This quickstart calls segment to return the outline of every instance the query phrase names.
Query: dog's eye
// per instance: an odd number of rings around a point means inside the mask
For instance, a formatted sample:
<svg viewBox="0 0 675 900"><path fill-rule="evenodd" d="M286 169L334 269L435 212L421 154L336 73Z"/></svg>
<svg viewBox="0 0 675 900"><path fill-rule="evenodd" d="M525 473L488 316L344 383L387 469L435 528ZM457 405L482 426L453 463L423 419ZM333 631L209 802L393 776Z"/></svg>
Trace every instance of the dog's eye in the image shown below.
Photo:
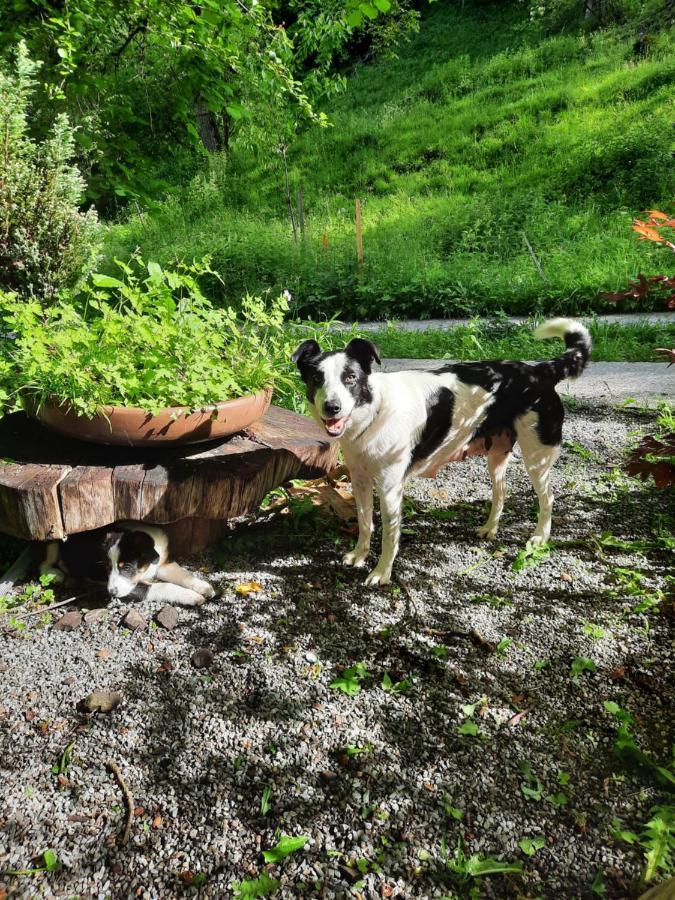
<svg viewBox="0 0 675 900"><path fill-rule="evenodd" d="M345 385L351 385L355 383L356 383L356 376L353 374L348 374L346 375L345 375L343 380Z"/></svg>

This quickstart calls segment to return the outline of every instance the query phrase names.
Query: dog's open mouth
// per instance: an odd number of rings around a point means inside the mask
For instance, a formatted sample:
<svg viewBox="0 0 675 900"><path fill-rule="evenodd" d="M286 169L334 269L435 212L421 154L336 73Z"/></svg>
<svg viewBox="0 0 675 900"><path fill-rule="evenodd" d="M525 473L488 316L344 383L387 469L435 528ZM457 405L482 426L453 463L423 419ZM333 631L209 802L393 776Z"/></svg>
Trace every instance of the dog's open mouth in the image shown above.
<svg viewBox="0 0 675 900"><path fill-rule="evenodd" d="M345 429L350 417L345 415L344 417L323 419L324 425L328 434L334 437L338 437L341 436Z"/></svg>

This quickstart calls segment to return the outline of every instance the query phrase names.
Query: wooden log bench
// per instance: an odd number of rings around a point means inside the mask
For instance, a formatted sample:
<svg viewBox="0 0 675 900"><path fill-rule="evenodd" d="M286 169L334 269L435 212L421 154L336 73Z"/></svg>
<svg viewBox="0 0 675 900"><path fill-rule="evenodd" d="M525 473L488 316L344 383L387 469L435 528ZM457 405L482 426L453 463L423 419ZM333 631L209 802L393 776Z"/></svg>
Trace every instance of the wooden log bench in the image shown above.
<svg viewBox="0 0 675 900"><path fill-rule="evenodd" d="M291 478L317 478L329 471L336 463L337 445L309 418L272 406L263 418L240 434L207 444L150 449L110 447L71 440L49 430L20 412L0 419L0 531L19 538L36 541L59 539L121 520L140 520L166 527L175 557L203 550L226 531L227 521L255 511L268 492Z"/></svg>

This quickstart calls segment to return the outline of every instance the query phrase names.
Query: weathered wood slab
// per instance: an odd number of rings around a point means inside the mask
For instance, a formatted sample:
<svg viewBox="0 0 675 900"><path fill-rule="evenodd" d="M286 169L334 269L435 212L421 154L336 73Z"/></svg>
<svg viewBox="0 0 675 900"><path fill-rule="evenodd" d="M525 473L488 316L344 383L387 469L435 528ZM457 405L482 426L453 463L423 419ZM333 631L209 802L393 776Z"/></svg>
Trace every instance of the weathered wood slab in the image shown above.
<svg viewBox="0 0 675 900"><path fill-rule="evenodd" d="M208 542L208 536L222 532L222 523L255 510L267 492L291 478L314 478L330 470L336 462L337 446L314 423L304 417L273 406L263 418L244 433L217 442L186 447L146 449L104 447L71 440L50 431L19 412L0 420L0 530L21 538L39 540L59 538L128 518L157 524L184 522L172 530L178 535L194 537L195 548Z"/></svg>

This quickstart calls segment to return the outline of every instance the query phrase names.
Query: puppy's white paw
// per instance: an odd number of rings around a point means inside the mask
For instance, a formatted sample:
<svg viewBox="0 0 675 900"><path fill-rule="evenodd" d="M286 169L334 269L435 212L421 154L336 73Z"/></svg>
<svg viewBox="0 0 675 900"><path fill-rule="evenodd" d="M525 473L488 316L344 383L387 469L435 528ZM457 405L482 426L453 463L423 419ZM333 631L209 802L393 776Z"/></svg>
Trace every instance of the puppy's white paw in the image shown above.
<svg viewBox="0 0 675 900"><path fill-rule="evenodd" d="M535 534L527 541L526 549L533 549L541 546L547 543L548 539L544 536Z"/></svg>
<svg viewBox="0 0 675 900"><path fill-rule="evenodd" d="M386 570L378 565L375 569L372 570L364 581L364 585L369 586L386 585L390 583L391 577L391 572Z"/></svg>
<svg viewBox="0 0 675 900"><path fill-rule="evenodd" d="M498 525L490 526L492 525L485 524L477 529L477 533L480 538L490 541L494 540L496 538L498 530Z"/></svg>
<svg viewBox="0 0 675 900"><path fill-rule="evenodd" d="M217 593L210 583L202 579L194 579L192 587L196 593L200 594L205 600L212 599Z"/></svg>
<svg viewBox="0 0 675 900"><path fill-rule="evenodd" d="M357 568L361 568L365 567L368 551L357 551L356 549L347 553L343 557L343 564Z"/></svg>

